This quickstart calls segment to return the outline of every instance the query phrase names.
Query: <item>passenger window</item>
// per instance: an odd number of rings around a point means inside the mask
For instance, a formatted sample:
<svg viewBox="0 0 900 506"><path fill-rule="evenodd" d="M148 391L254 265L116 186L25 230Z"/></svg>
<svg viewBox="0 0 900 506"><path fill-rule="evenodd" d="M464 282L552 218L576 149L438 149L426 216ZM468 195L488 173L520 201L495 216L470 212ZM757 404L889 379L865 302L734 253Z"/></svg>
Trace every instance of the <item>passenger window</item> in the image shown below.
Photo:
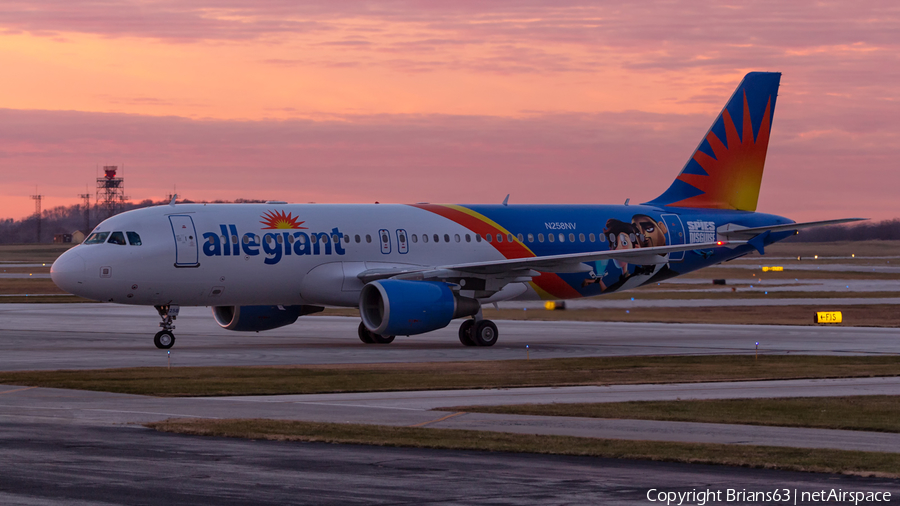
<svg viewBox="0 0 900 506"><path fill-rule="evenodd" d="M455 242L459 243L461 240L459 233L454 235Z"/></svg>
<svg viewBox="0 0 900 506"><path fill-rule="evenodd" d="M471 238L470 234L465 234L465 239L467 243L470 242L471 242Z"/></svg>
<svg viewBox="0 0 900 506"><path fill-rule="evenodd" d="M497 234L496 238L498 243L503 242L503 238L502 234Z"/></svg>
<svg viewBox="0 0 900 506"><path fill-rule="evenodd" d="M109 235L109 232L95 232L86 239L83 244L95 244L104 243Z"/></svg>
<svg viewBox="0 0 900 506"><path fill-rule="evenodd" d="M345 243L349 243L350 242L350 238L349 234L343 234Z"/></svg>
<svg viewBox="0 0 900 506"><path fill-rule="evenodd" d="M561 233L559 235L559 241L561 242L565 242L565 235Z"/></svg>
<svg viewBox="0 0 900 506"><path fill-rule="evenodd" d="M354 239L356 243L360 243L361 241L361 239L359 235L357 233L354 237Z"/></svg>
<svg viewBox="0 0 900 506"><path fill-rule="evenodd" d="M486 234L485 237L488 243L492 242L493 239L491 238L493 237L492 234Z"/></svg>
<svg viewBox="0 0 900 506"><path fill-rule="evenodd" d="M115 231L117 232L112 232L109 238L108 243L112 244L121 245L126 245L125 235L119 231Z"/></svg>
<svg viewBox="0 0 900 506"><path fill-rule="evenodd" d="M281 244L285 241L283 241L283 236L280 234L279 233L276 237L276 242L280 244Z"/></svg>
<svg viewBox="0 0 900 506"><path fill-rule="evenodd" d="M417 243L418 241L417 235L416 234L412 234L411 237L411 239L413 243Z"/></svg>
<svg viewBox="0 0 900 506"><path fill-rule="evenodd" d="M534 235L531 233L530 232L527 236L528 241L529 243L533 243L534 241Z"/></svg>
<svg viewBox="0 0 900 506"><path fill-rule="evenodd" d="M552 234L548 234L548 238L549 242L555 242L555 235L551 233Z"/></svg>
<svg viewBox="0 0 900 506"><path fill-rule="evenodd" d="M238 244L238 236L236 235L232 235L232 244Z"/></svg>
<svg viewBox="0 0 900 506"><path fill-rule="evenodd" d="M574 233L570 233L569 236L569 241L571 242L575 242L575 237ZM582 236L582 243L583 241L583 234Z"/></svg>
<svg viewBox="0 0 900 506"><path fill-rule="evenodd" d="M340 235L338 234L334 234L332 235L333 243L335 243L336 244L340 242Z"/></svg>
<svg viewBox="0 0 900 506"><path fill-rule="evenodd" d="M522 234L520 232L518 235L517 233L517 238L520 242L524 242L524 238Z"/></svg>
<svg viewBox="0 0 900 506"><path fill-rule="evenodd" d="M439 235L437 234L433 234L433 239L435 243L439 243L440 241Z"/></svg>
<svg viewBox="0 0 900 506"><path fill-rule="evenodd" d="M248 235L244 235L243 238L243 243L245 244L249 244L249 237Z"/></svg>
<svg viewBox="0 0 900 506"><path fill-rule="evenodd" d="M482 238L480 234L475 234L475 239L478 243L482 242Z"/></svg>
<svg viewBox="0 0 900 506"><path fill-rule="evenodd" d="M449 234L444 234L444 241L449 244L450 240Z"/></svg>
<svg viewBox="0 0 900 506"><path fill-rule="evenodd" d="M593 243L594 241L595 243L595 235L594 233L590 233L589 236L589 241Z"/></svg>
<svg viewBox="0 0 900 506"><path fill-rule="evenodd" d="M288 238L288 242L292 244L295 242L295 239L293 235L289 235Z"/></svg>
<svg viewBox="0 0 900 506"><path fill-rule="evenodd" d="M372 242L371 235L367 234L366 237L366 241L367 243L371 243Z"/></svg>
<svg viewBox="0 0 900 506"><path fill-rule="evenodd" d="M507 241L509 242L513 242L513 237L511 233L508 233L507 236Z"/></svg>
<svg viewBox="0 0 900 506"><path fill-rule="evenodd" d="M126 233L130 244L134 246L138 246L142 245L141 239L139 235L135 232L130 231Z"/></svg>
<svg viewBox="0 0 900 506"><path fill-rule="evenodd" d="M544 235L541 233L539 233L538 236L538 241L541 243L545 242L544 241Z"/></svg>

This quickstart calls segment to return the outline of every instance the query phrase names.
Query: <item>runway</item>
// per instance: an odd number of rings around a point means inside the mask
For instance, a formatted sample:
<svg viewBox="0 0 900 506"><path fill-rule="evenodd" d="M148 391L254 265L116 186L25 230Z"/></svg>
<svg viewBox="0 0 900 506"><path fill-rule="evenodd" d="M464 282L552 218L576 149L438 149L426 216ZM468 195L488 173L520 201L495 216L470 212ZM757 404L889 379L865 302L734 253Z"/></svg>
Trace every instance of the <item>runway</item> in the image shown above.
<svg viewBox="0 0 900 506"><path fill-rule="evenodd" d="M254 417L422 426L447 414L427 409L452 397L452 402L506 402L519 392L539 401L557 389L540 392L480 391L273 397L265 398L157 398L97 392L0 386L0 501L4 504L559 504L632 504L645 502L648 490L768 490L788 487L792 492L831 489L900 493L898 480L697 465L554 456L237 440L156 433L137 424L174 417ZM734 444L769 444L818 448L851 447L873 451L897 451L900 434L729 425L474 414L459 415L427 426L539 434L555 434L669 441L704 440ZM783 394L795 393L797 389L863 389L868 392L898 389L897 379L833 381L820 385L785 382ZM632 386L632 393L612 392L612 398L639 394L641 388ZM673 385L668 396L690 387ZM715 386L696 385L698 393ZM561 397L574 393L562 388Z"/></svg>
<svg viewBox="0 0 900 506"><path fill-rule="evenodd" d="M578 436L900 451L900 434L623 420L569 419L468 413L437 421L453 411L431 411L437 407L510 402L598 402L629 399L751 397L758 396L900 394L900 380L867 378L853 380L530 389L194 399L170 399L91 392L0 385L0 504L22 504L476 504L645 503L648 489L689 490L693 488L767 490L780 486L798 490L844 489L900 492L897 480L604 459L233 440L154 433L138 424L175 417L255 417L403 425ZM184 308L176 324L177 342L171 353L172 366L306 364L521 359L528 344L531 358L677 354L685 355L751 353L757 340L763 353L852 354L900 354L900 342L895 329L502 321L500 343L492 348L465 348L458 343L455 327L420 336L401 337L388 346L366 346L357 339L355 318L304 317L295 325L264 333L234 333L217 328L206 308ZM0 304L0 370L165 366L167 353L151 346L157 318L152 309L102 304Z"/></svg>
<svg viewBox="0 0 900 506"><path fill-rule="evenodd" d="M876 355L900 353L900 330L883 328L674 324L652 323L497 321L500 332L498 344L490 348L464 347L458 341L456 324L424 335L399 337L390 345L363 345L357 336L358 319L346 317L305 316L290 326L259 333L232 332L217 327L208 308L183 308L175 326L176 343L169 354L152 346L152 336L158 329L158 317L152 308L102 304L0 304L0 370L32 370L162 366L170 359L173 366L321 364L525 359L527 345L529 358L551 358L597 356L752 354L758 341L760 353L786 353L832 355Z"/></svg>
<svg viewBox="0 0 900 506"><path fill-rule="evenodd" d="M139 505L195 506L201 504L232 505L388 505L473 505L646 504L648 491L720 490L724 499L727 490L770 490L787 487L791 493L834 489L900 493L897 480L710 466L576 457L339 445L235 440L161 434L142 428L71 425L25 424L0 420L0 469L0 504L13 505L75 504L80 506Z"/></svg>

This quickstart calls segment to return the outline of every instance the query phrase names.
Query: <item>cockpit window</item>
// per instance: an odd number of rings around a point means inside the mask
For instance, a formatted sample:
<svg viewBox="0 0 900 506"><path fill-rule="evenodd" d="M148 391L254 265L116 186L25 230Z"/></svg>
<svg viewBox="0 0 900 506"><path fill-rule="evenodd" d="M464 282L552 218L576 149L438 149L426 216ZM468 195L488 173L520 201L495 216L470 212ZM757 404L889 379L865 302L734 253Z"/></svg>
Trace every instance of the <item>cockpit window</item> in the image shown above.
<svg viewBox="0 0 900 506"><path fill-rule="evenodd" d="M127 244L123 233L119 231L111 233L109 238L108 243L112 244L123 245Z"/></svg>
<svg viewBox="0 0 900 506"><path fill-rule="evenodd" d="M126 232L130 244L134 246L139 246L142 244L141 239L138 233L130 231Z"/></svg>
<svg viewBox="0 0 900 506"><path fill-rule="evenodd" d="M97 244L105 242L110 233L108 232L95 232L88 237L82 244Z"/></svg>

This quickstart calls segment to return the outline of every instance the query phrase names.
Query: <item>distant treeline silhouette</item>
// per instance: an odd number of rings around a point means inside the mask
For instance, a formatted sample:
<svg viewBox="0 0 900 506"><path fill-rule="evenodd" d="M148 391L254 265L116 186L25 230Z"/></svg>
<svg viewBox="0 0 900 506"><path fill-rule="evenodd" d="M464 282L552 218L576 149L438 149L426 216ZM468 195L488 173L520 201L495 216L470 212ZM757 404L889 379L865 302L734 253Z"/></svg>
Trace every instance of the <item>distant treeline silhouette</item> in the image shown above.
<svg viewBox="0 0 900 506"><path fill-rule="evenodd" d="M900 240L900 219L896 218L877 222L864 222L852 225L839 225L803 230L797 235L786 240L793 242L825 242L848 241L879 240Z"/></svg>
<svg viewBox="0 0 900 506"><path fill-rule="evenodd" d="M38 242L36 217L33 215L20 220L8 219L0 219L0 244L45 243L52 243L55 234L70 234L76 231L81 231L87 235L91 229L85 230L84 206L80 205L61 206L41 211L41 238ZM109 217L105 208L94 205L90 207L89 219L89 227L93 228L100 222ZM169 202L155 202L148 199L140 202L127 202L121 205L119 212L123 212L135 209L165 204ZM266 200L238 199L234 201L214 201L210 203L264 203ZM179 200L179 204L196 202L189 200Z"/></svg>

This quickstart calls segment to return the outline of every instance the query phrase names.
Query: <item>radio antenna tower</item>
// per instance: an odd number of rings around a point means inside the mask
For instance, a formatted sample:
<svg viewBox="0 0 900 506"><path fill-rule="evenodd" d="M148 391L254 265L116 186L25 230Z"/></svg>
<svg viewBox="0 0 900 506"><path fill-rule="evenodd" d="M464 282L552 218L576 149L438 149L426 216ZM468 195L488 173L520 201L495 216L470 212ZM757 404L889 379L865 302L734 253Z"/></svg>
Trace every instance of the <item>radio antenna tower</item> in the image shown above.
<svg viewBox="0 0 900 506"><path fill-rule="evenodd" d="M87 235L91 231L90 224L90 218L89 214L90 210L90 200L91 194L87 193L77 195L83 199L84 225L84 234Z"/></svg>
<svg viewBox="0 0 900 506"><path fill-rule="evenodd" d="M41 213L42 215L41 204L43 195L37 194L37 187L36 190L36 194L30 196L35 202L35 208L36 230L36 242L39 243L41 242Z"/></svg>
<svg viewBox="0 0 900 506"><path fill-rule="evenodd" d="M124 179L117 176L118 166L103 166L104 176L97 178L96 200L99 208L102 206L105 210L106 218L110 217L117 213L126 199L124 192Z"/></svg>

